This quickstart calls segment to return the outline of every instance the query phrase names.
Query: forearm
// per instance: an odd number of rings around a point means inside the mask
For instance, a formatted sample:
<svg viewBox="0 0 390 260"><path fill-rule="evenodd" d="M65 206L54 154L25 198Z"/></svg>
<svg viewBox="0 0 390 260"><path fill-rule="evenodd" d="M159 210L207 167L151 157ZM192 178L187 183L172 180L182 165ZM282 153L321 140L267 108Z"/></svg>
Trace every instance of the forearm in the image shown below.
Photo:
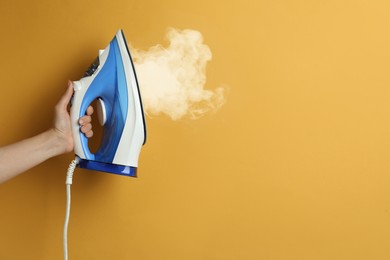
<svg viewBox="0 0 390 260"><path fill-rule="evenodd" d="M64 147L54 129L51 129L38 135L13 144L0 148L0 183L4 182L9 179L37 165L54 156L64 153Z"/></svg>

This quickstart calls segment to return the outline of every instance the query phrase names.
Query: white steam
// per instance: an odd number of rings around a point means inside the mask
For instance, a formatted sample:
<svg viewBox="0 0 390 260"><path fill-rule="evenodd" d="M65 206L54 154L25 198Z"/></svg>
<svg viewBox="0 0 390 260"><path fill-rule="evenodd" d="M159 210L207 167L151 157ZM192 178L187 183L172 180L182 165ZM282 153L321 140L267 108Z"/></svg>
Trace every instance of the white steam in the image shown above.
<svg viewBox="0 0 390 260"><path fill-rule="evenodd" d="M203 43L203 38L200 32L193 30L179 30L171 28L168 31L166 36L169 42L169 46L165 49L160 45L153 46L147 51L138 50L134 48L131 49L140 86L145 112L151 115L163 113L169 116L171 119L176 120L188 115L190 118L195 119L210 111L214 111L220 108L225 101L224 94L224 90L221 86L213 91L204 89L206 81L206 63L211 60L212 54L209 47Z"/></svg>

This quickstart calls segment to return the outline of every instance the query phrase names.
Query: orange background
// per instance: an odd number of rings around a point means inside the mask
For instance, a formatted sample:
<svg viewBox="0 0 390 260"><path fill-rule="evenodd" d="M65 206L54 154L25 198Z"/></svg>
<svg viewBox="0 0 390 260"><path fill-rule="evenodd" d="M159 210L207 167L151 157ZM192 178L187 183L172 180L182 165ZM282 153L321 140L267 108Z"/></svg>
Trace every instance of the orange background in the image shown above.
<svg viewBox="0 0 390 260"><path fill-rule="evenodd" d="M390 1L361 1L332 0L324 1L247 1L180 1L176 0L110 1L41 0L37 1L0 1L1 56L0 63L1 93L1 123L0 146L40 133L50 127L55 103L65 90L67 79L78 79L96 56L98 50L105 47L119 28L123 28L129 41L137 48L146 49L158 43L167 44L163 40L167 27L196 29L202 33L213 54L213 59L207 67L207 88L212 89L222 84L230 85L226 104L216 113L207 115L196 121L186 119L174 122L163 116L147 117L148 141L141 154L138 179L128 178L77 169L74 179L69 237L69 259L208 260L304 260L389 259L390 225L389 153L390 141L390 35ZM0 259L62 259L62 232L65 209L65 172L73 155L69 154L52 159L0 186Z"/></svg>

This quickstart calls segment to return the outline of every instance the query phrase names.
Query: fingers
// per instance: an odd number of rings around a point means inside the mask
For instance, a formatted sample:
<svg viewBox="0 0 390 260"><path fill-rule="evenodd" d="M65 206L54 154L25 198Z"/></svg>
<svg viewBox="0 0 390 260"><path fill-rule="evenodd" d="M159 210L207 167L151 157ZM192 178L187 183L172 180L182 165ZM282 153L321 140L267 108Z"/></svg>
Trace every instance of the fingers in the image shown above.
<svg viewBox="0 0 390 260"><path fill-rule="evenodd" d="M86 125L91 123L92 119L91 115L93 114L94 110L92 106L89 106L87 110L86 115L80 118L79 120L79 124L82 126Z"/></svg>
<svg viewBox="0 0 390 260"><path fill-rule="evenodd" d="M92 106L90 106L87 108L86 115L91 116L93 114L94 110Z"/></svg>
<svg viewBox="0 0 390 260"><path fill-rule="evenodd" d="M86 115L86 116L81 117L79 121L80 127L81 125L80 131L85 134L85 136L89 138L93 136L92 125L91 123L92 119L90 115Z"/></svg>
<svg viewBox="0 0 390 260"><path fill-rule="evenodd" d="M90 124L86 125L81 127L81 132L85 133L84 134L87 138L91 138L93 136L92 125Z"/></svg>

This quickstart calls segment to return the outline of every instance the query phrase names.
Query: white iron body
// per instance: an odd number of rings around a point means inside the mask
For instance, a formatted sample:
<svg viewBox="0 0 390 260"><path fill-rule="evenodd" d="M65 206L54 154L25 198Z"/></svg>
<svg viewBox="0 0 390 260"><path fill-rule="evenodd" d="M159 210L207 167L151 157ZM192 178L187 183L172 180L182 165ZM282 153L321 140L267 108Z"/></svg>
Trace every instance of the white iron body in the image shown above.
<svg viewBox="0 0 390 260"><path fill-rule="evenodd" d="M99 56L95 63L91 65L85 76L78 81L73 82L74 88L74 94L72 102L71 111L72 130L74 139L74 149L75 153L79 159L79 167L88 169L108 172L131 176L136 176L136 170L141 149L146 139L146 128L140 92L134 67L126 41L122 31L120 29L108 46L103 50L99 51ZM94 155L90 152L87 139L80 131L80 127L78 123L79 118L85 115L87 107L97 99L98 109L99 121L103 126L103 140L98 150Z"/></svg>

